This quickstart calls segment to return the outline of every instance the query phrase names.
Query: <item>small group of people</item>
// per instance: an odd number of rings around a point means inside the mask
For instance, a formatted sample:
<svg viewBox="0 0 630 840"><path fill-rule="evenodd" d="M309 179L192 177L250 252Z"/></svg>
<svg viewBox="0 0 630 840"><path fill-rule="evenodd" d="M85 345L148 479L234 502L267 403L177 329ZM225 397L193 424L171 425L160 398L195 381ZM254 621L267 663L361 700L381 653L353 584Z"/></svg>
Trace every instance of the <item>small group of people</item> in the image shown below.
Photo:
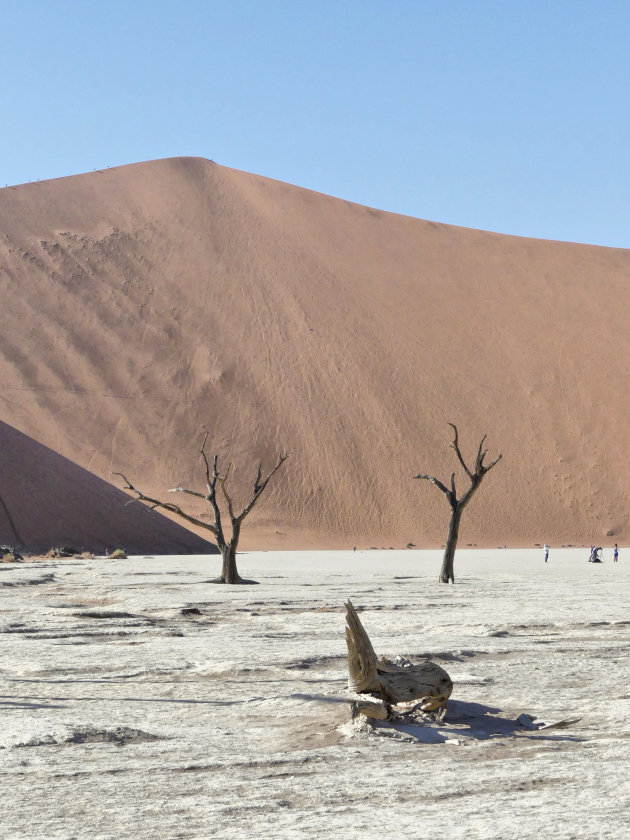
<svg viewBox="0 0 630 840"><path fill-rule="evenodd" d="M598 563L603 562L602 547L591 546L591 550L588 562ZM615 542L613 550L613 562L618 562L618 546Z"/></svg>
<svg viewBox="0 0 630 840"><path fill-rule="evenodd" d="M592 544L588 562L597 563L603 562L603 548L594 546ZM544 555L544 562L547 563L549 558L550 546L545 543L543 547ZM613 562L618 562L619 551L618 550L618 546L615 542L613 550Z"/></svg>

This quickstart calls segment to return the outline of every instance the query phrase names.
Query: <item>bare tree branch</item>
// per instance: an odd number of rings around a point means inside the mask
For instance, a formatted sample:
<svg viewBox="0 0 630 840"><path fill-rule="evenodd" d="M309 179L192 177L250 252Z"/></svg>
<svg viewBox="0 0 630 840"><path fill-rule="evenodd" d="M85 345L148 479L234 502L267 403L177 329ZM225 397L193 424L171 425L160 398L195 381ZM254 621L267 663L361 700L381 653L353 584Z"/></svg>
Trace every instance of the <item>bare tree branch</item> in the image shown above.
<svg viewBox="0 0 630 840"><path fill-rule="evenodd" d="M270 472L265 477L261 482L262 464L259 465L256 478L254 484L254 494L251 500L236 519L240 522L249 514L261 495L265 489L269 481L291 454L288 452L280 455L276 464Z"/></svg>
<svg viewBox="0 0 630 840"><path fill-rule="evenodd" d="M218 530L212 524L203 521L186 513L177 505L170 503L166 503L148 496L143 493L133 486L127 477L119 472L113 473L122 477L126 483L125 489L130 490L136 494L137 500L149 503L152 510L158 507L173 513L190 522L205 529L209 530L216 535Z"/></svg>
<svg viewBox="0 0 630 840"><path fill-rule="evenodd" d="M202 445L201 452L202 458L204 462L206 475L206 480L208 492L208 500L212 508L215 522L218 547L221 551L227 544L224 534L222 525L221 514L216 498L216 484L218 477L217 463L219 455L215 454L213 458L213 463L212 478L210 475L210 469L208 460L205 451L205 445L208 434L207 432Z"/></svg>
<svg viewBox="0 0 630 840"><path fill-rule="evenodd" d="M419 474L413 477L415 479L422 479L427 480L434 484L439 489L448 497L450 498L451 492L443 483L433 476L425 474Z"/></svg>
<svg viewBox="0 0 630 840"><path fill-rule="evenodd" d="M261 462L258 466L257 475L254 481L254 494L255 494L259 491L260 487L260 481L262 473L262 464Z"/></svg>
<svg viewBox="0 0 630 840"><path fill-rule="evenodd" d="M488 472L501 460L502 456L502 454L500 454L495 460L486 467L482 468L484 469L484 474Z"/></svg>
<svg viewBox="0 0 630 840"><path fill-rule="evenodd" d="M219 483L228 507L228 512L231 522L234 522L235 518L233 508L233 504L232 499L228 493L226 487L226 483L229 471L229 465L225 476L219 478Z"/></svg>
<svg viewBox="0 0 630 840"><path fill-rule="evenodd" d="M179 492L201 498L208 502L208 496L205 494L178 486L174 487L175 488L171 488L166 492L172 493Z"/></svg>
<svg viewBox="0 0 630 840"><path fill-rule="evenodd" d="M487 449L482 451L485 440L487 436L485 434L480 442L478 449L476 460L476 473L483 466L483 462L484 458L487 453Z"/></svg>
<svg viewBox="0 0 630 840"><path fill-rule="evenodd" d="M458 441L458 432L457 428L454 424L449 422L448 425L450 425L454 431L454 439L450 447L453 448L462 467L465 471L469 478L472 480L472 474L470 470L466 464L459 448Z"/></svg>
<svg viewBox="0 0 630 840"><path fill-rule="evenodd" d="M208 491L210 494L212 491L212 485L210 475L210 468L208 460L205 451L205 446L208 435L207 431L200 451L205 466L206 480ZM215 467L216 465L216 455L215 457Z"/></svg>

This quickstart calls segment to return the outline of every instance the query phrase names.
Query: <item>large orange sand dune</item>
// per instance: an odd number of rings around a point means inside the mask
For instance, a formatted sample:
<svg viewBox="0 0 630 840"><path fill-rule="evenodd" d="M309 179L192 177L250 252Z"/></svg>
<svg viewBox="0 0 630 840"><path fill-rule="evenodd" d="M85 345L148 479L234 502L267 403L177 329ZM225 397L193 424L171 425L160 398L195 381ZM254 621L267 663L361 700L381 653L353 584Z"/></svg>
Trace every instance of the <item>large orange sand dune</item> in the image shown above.
<svg viewBox="0 0 630 840"><path fill-rule="evenodd" d="M0 190L0 281L3 321L0 339L0 419L110 482L120 468L146 492L161 493L176 482L202 487L197 451L205 430L214 449L235 462L235 490L245 499L259 457L269 466L282 449L294 452L244 529L244 545L290 547L320 545L435 546L443 542L448 511L444 498L430 485L410 479L420 469L447 478L455 467L447 421L458 422L464 452L472 454L482 434L487 433L491 455L504 453L463 519L461 542L481 545L587 543L629 538L630 430L626 376L629 364L630 251L518 238L442 225L382 212L190 157L152 162ZM0 493L10 501L15 475L0 474Z"/></svg>

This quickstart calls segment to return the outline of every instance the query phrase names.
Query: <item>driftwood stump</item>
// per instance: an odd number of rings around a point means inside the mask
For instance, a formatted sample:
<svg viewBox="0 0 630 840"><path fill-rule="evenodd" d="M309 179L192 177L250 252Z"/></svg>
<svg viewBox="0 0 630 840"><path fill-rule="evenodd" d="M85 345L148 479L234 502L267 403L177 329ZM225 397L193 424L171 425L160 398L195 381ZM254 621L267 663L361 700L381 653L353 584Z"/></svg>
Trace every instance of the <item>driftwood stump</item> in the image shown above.
<svg viewBox="0 0 630 840"><path fill-rule="evenodd" d="M346 635L348 651L349 689L357 693L373 695L388 704L406 703L416 700L423 712L445 711L445 705L452 692L453 684L447 672L437 664L427 661L415 664L402 660L403 664L398 664L384 658L377 658L369 638L351 602L346 601Z"/></svg>

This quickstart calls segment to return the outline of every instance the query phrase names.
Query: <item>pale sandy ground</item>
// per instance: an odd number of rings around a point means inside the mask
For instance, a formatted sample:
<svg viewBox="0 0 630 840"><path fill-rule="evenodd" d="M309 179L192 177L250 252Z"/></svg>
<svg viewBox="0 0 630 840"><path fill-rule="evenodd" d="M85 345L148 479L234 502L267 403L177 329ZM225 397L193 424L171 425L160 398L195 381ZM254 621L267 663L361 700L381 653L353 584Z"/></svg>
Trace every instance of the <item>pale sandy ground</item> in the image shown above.
<svg viewBox="0 0 630 840"><path fill-rule="evenodd" d="M217 558L175 557L51 561L1 565L2 622L0 763L3 780L2 837L6 840L44 839L309 837L592 838L626 838L629 831L628 739L630 735L628 667L630 549L622 551L620 564L588 565L585 550L552 550L548 566L534 550L462 550L456 558L457 585L438 585L439 551L272 552L241 555L240 571L261 581L259 586L226 588L205 583L218 569ZM343 600L353 598L378 653L433 657L449 671L456 685L444 725L352 735L347 702ZM567 729L531 732L514 723L522 712L547 723L581 714L582 720ZM181 615L182 607L198 607L200 615Z"/></svg>

